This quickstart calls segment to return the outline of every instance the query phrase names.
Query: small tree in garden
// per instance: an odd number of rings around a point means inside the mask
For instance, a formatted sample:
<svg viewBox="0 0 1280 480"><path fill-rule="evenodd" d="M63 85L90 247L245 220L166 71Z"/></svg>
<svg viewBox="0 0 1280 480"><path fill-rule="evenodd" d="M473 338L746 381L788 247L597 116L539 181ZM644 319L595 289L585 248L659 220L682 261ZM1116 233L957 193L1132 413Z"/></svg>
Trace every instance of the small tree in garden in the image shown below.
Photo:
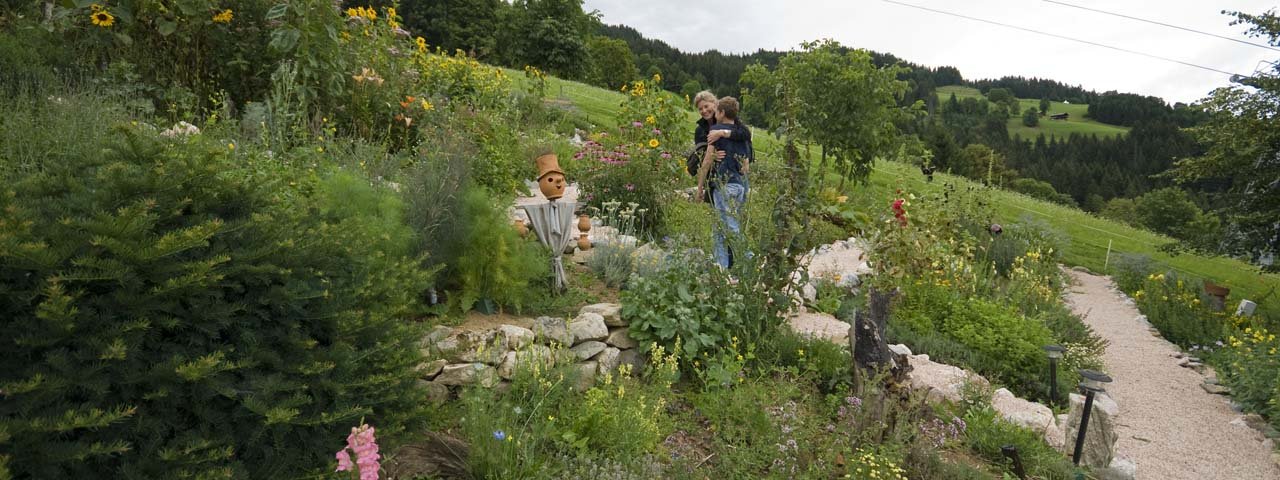
<svg viewBox="0 0 1280 480"><path fill-rule="evenodd" d="M333 460L330 439L362 416L374 420L393 436L420 414L421 394L414 387L420 329L402 320L412 311L431 274L406 254L410 244L407 228L398 227L398 209L355 209L346 204L382 201L366 182L342 191L341 199L328 186L270 160L236 151L236 144L162 143L127 129L104 149L91 155L56 153L91 149L42 147L52 152L36 170L0 177L0 312L9 333L0 342L0 470L24 478L291 478L321 471ZM0 128L0 141L13 142L22 134ZM280 178L300 179L300 188L284 186Z"/></svg>
<svg viewBox="0 0 1280 480"><path fill-rule="evenodd" d="M866 180L876 157L892 155L905 141L897 125L921 111L923 105L920 101L906 109L898 107L898 101L908 89L908 83L896 78L907 69L896 66L877 68L866 50L849 49L829 39L802 43L802 51L787 54L772 71L759 64L748 67L742 75L745 108L767 107L772 111L765 116L771 128L782 127L797 141L816 144L822 148L823 159L817 172L819 181L825 173L828 154L834 159L835 168L845 179ZM790 103L789 113L781 113L782 103ZM780 115L790 115L785 121Z"/></svg>

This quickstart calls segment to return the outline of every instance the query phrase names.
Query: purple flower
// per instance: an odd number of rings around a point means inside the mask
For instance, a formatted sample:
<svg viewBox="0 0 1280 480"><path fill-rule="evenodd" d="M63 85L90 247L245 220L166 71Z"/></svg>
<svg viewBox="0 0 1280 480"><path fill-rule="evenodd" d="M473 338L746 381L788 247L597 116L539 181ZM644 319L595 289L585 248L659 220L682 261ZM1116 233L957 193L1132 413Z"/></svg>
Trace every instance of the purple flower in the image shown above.
<svg viewBox="0 0 1280 480"><path fill-rule="evenodd" d="M502 430L495 430L492 435L496 440L500 441L505 440L506 436L505 432Z"/></svg>
<svg viewBox="0 0 1280 480"><path fill-rule="evenodd" d="M854 396L850 396L845 398L846 403L855 407L860 408L862 401L859 397Z"/></svg>

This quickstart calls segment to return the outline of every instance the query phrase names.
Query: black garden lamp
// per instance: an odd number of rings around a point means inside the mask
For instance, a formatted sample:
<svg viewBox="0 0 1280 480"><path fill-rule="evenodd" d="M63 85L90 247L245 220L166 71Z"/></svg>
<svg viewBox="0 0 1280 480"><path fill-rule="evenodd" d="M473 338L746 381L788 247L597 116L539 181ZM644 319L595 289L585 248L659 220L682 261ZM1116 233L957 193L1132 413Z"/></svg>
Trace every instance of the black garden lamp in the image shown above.
<svg viewBox="0 0 1280 480"><path fill-rule="evenodd" d="M1112 378L1101 372L1085 369L1078 370L1082 380L1079 385L1086 398L1073 454L1073 463L1078 466L1081 457L1083 445L1094 398L1097 393L1105 391L1103 387L1106 384L1112 382Z"/></svg>
<svg viewBox="0 0 1280 480"><path fill-rule="evenodd" d="M1011 460L1014 474L1021 480L1026 480L1026 474L1017 447L1013 445L1003 445L1001 449L1002 454Z"/></svg>
<svg viewBox="0 0 1280 480"><path fill-rule="evenodd" d="M1041 348L1047 353L1050 364L1050 404L1056 404L1058 397L1057 371L1058 361L1064 356L1065 348L1059 345L1047 345Z"/></svg>

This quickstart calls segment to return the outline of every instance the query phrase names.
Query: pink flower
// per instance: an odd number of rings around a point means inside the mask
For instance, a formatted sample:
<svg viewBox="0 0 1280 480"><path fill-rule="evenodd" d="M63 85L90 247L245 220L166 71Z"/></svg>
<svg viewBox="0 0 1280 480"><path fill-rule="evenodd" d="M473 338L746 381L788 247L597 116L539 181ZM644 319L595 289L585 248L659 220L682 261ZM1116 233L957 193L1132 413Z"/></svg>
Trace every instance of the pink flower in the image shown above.
<svg viewBox="0 0 1280 480"><path fill-rule="evenodd" d="M642 122L638 121L634 121L632 124L634 128L635 127L638 128L643 127L644 124Z"/></svg>
<svg viewBox="0 0 1280 480"><path fill-rule="evenodd" d="M671 154L668 152L664 152L660 154L661 158L666 159L667 159L671 158Z"/></svg>
<svg viewBox="0 0 1280 480"><path fill-rule="evenodd" d="M634 191L635 187L634 184L630 183L629 183L624 186L628 191Z"/></svg>
<svg viewBox="0 0 1280 480"><path fill-rule="evenodd" d="M661 134L662 133L660 129L655 128L653 129L652 129L651 133L656 136Z"/></svg>
<svg viewBox="0 0 1280 480"><path fill-rule="evenodd" d="M338 465L336 471L350 471L353 466L350 456L347 450L344 448L336 453L335 455L338 461Z"/></svg>

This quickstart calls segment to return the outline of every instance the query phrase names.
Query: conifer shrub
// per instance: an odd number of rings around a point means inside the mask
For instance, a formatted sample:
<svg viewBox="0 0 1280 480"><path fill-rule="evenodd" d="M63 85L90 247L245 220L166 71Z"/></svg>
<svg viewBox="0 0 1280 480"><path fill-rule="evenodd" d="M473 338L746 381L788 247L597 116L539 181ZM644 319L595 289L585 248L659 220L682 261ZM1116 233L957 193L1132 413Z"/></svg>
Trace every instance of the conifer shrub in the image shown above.
<svg viewBox="0 0 1280 480"><path fill-rule="evenodd" d="M527 239L519 236L503 210L499 209L485 189L471 186L462 195L460 206L460 235L453 240L458 243L449 249L458 253L448 267L449 280L456 285L458 307L467 311L482 300L490 300L497 304L521 309L535 296L549 293L547 281L550 274L550 253L534 237L531 231Z"/></svg>
<svg viewBox="0 0 1280 480"><path fill-rule="evenodd" d="M319 184L274 162L203 140L161 142L136 128L122 128L93 150L77 142L100 142L102 131L86 131L54 138L10 128L0 121L0 144L27 140L36 156L0 159L0 317L9 333L0 340L0 452L0 469L21 478L289 478L327 470L346 430L363 419L392 437L420 418L421 395L414 387L418 329L401 319L412 312L431 273L403 254L408 244L379 195L345 179ZM39 106L10 116L39 118L56 132L61 120L83 112ZM338 209L338 201L353 194L364 199Z"/></svg>

